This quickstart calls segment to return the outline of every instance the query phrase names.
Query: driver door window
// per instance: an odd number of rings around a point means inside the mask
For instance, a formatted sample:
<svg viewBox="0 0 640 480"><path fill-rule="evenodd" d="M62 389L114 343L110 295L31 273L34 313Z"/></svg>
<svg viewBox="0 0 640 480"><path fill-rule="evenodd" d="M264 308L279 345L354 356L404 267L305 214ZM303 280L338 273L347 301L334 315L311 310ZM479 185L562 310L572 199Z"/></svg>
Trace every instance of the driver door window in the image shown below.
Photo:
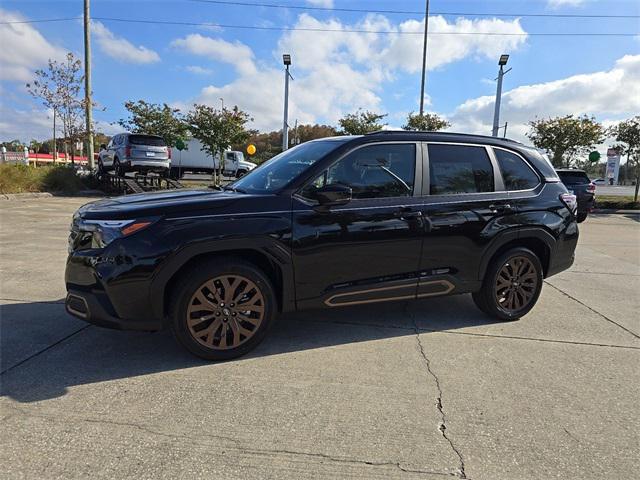
<svg viewBox="0 0 640 480"><path fill-rule="evenodd" d="M338 184L351 187L354 199L364 199L411 196L414 188L416 149L415 144L381 144L360 148L350 153L326 170L302 191L303 196L309 198L315 198L314 191L327 185Z"/></svg>

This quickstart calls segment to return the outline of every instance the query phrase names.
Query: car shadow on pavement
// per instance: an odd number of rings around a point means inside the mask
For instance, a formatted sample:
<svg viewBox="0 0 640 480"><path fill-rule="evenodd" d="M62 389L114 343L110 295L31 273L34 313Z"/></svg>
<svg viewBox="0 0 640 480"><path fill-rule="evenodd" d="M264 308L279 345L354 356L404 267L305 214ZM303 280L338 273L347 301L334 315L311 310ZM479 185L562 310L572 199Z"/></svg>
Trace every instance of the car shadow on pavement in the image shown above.
<svg viewBox="0 0 640 480"><path fill-rule="evenodd" d="M69 316L61 301L4 304L1 308L0 345L0 395L25 403L63 396L69 387L209 365L214 369L222 363L211 363L193 356L176 343L169 331L153 333L117 331L88 325ZM411 335L415 335L416 327L424 333L488 324L493 321L476 309L468 294L446 298L368 305L335 309L288 313L279 318L262 344L249 354L230 362L256 361L269 356Z"/></svg>

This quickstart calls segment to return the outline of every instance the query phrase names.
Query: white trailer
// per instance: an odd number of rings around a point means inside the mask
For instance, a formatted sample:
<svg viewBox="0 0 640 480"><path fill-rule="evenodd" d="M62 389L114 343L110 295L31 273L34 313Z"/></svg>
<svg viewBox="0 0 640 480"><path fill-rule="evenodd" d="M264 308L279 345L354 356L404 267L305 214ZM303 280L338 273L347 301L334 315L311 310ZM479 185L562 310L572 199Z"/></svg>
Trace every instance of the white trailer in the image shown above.
<svg viewBox="0 0 640 480"><path fill-rule="evenodd" d="M219 154L212 158L209 154L202 150L202 144L196 139L186 142L187 149L180 151L174 150L171 161L171 174L172 178L180 178L186 173L212 173L215 171L219 174L221 168ZM241 177L256 167L256 164L245 160L243 152L228 150L224 152L225 159L223 163L224 169L222 173L227 176Z"/></svg>

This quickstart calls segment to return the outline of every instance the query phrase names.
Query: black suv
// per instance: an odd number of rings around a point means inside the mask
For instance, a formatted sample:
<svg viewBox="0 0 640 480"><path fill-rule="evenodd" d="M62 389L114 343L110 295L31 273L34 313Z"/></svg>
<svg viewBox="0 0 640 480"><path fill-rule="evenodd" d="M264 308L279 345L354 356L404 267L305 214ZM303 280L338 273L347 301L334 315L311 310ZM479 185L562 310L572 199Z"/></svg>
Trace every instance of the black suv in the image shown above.
<svg viewBox="0 0 640 480"><path fill-rule="evenodd" d="M152 331L170 326L181 344L196 355L209 359L228 359L248 352L263 339L278 313L319 307L328 308L471 292L480 310L499 320L515 320L528 312L538 299L544 279L571 266L579 233L575 217L575 196L568 193L550 164L535 150L509 140L459 134L391 131L361 136L347 136L308 141L277 156L222 190L186 190L144 194L95 201L80 208L73 217L66 274L68 312L89 322L106 327Z"/></svg>
<svg viewBox="0 0 640 480"><path fill-rule="evenodd" d="M570 193L575 194L577 199L577 208L576 215L578 223L585 221L588 215L594 207L595 203L595 198L596 186L589 178L584 170L574 169L557 169L556 171L560 179L568 189Z"/></svg>

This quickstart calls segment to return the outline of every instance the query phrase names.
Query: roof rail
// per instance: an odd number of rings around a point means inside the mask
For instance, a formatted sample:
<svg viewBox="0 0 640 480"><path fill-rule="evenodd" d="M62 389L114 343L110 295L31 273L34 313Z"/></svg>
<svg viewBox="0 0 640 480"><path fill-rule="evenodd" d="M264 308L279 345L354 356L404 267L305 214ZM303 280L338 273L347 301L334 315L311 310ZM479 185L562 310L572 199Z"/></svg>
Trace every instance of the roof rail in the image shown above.
<svg viewBox="0 0 640 480"><path fill-rule="evenodd" d="M381 130L377 131L371 132L364 134L368 136L371 135L398 134L433 134L447 136L460 136L482 138L501 140L519 144L522 143L509 138L503 137L495 137L487 135L451 132L434 131L422 130Z"/></svg>

